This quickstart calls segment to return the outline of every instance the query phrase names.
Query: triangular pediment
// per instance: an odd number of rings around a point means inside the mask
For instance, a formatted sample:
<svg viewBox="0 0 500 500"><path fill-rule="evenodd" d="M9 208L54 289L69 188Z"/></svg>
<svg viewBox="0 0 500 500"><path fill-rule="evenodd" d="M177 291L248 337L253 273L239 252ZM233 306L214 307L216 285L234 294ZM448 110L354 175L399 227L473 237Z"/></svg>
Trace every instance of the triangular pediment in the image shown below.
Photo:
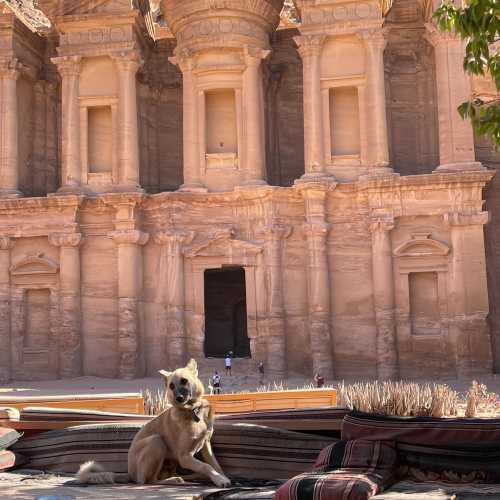
<svg viewBox="0 0 500 500"><path fill-rule="evenodd" d="M187 257L222 257L238 255L243 256L255 255L261 252L263 247L243 240L233 239L231 232L224 234L215 236L193 245L185 250L184 253Z"/></svg>
<svg viewBox="0 0 500 500"><path fill-rule="evenodd" d="M91 14L126 13L132 11L132 4L131 0L80 0L77 2L73 2L65 1L64 6L64 15Z"/></svg>
<svg viewBox="0 0 500 500"><path fill-rule="evenodd" d="M398 246L394 251L394 255L400 257L418 257L441 256L445 256L449 254L450 250L449 246L439 241L430 238L430 233L416 233L418 234L413 234L411 239Z"/></svg>
<svg viewBox="0 0 500 500"><path fill-rule="evenodd" d="M11 266L10 271L13 276L28 275L37 275L56 274L58 271L58 266L56 262L42 254L35 255L26 256Z"/></svg>

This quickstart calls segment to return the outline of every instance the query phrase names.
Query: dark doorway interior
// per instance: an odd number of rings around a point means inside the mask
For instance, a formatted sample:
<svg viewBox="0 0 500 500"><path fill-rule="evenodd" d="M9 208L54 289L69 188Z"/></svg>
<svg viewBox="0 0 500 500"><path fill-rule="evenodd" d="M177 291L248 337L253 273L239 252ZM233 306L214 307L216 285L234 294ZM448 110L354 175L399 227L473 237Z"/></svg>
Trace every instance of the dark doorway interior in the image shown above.
<svg viewBox="0 0 500 500"><path fill-rule="evenodd" d="M224 357L229 351L233 351L234 357L250 357L250 347L247 329L246 294L245 275L244 268L232 268L211 269L205 270L204 277L205 305L205 357Z"/></svg>

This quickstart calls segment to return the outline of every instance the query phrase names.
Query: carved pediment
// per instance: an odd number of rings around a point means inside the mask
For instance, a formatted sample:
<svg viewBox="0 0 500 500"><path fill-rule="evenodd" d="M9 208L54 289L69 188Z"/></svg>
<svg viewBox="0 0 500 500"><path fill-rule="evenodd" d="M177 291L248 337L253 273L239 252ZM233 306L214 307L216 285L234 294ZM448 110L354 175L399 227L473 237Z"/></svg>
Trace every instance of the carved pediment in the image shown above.
<svg viewBox="0 0 500 500"><path fill-rule="evenodd" d="M220 234L217 234L212 237L191 246L185 249L184 254L188 257L224 257L237 255L242 256L256 255L263 250L261 246L242 240L233 239L233 235L231 231L224 231Z"/></svg>
<svg viewBox="0 0 500 500"><path fill-rule="evenodd" d="M398 257L420 257L443 256L449 255L450 247L443 243L430 238L430 233L417 233L412 235L411 239L398 246L394 251L394 255Z"/></svg>
<svg viewBox="0 0 500 500"><path fill-rule="evenodd" d="M64 15L109 13L126 13L132 11L132 5L130 0L81 0L77 2L64 2Z"/></svg>
<svg viewBox="0 0 500 500"><path fill-rule="evenodd" d="M52 275L57 273L59 268L58 264L51 259L45 256L41 253L37 254L26 256L11 266L10 271L12 276L41 275Z"/></svg>

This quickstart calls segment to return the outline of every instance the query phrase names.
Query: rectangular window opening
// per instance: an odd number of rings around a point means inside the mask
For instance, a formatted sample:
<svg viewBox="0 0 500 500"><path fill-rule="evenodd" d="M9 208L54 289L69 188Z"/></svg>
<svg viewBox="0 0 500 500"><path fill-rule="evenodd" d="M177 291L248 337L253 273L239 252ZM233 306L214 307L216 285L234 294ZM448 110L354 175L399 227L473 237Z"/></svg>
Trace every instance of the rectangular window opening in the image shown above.
<svg viewBox="0 0 500 500"><path fill-rule="evenodd" d="M210 91L205 94L206 122L206 153L211 154L232 153L237 155L237 135L236 104L235 93L233 89L224 90Z"/></svg>
<svg viewBox="0 0 500 500"><path fill-rule="evenodd" d="M112 168L112 113L111 106L97 106L87 108L88 114L88 169L89 173L102 173L111 172Z"/></svg>
<svg viewBox="0 0 500 500"><path fill-rule="evenodd" d="M331 144L331 156L352 156L360 154L360 128L359 113L358 90L354 87L331 88L329 96Z"/></svg>
<svg viewBox="0 0 500 500"><path fill-rule="evenodd" d="M439 302L438 289L438 274L434 272L409 273L410 310L412 329L413 335L437 335L441 333Z"/></svg>

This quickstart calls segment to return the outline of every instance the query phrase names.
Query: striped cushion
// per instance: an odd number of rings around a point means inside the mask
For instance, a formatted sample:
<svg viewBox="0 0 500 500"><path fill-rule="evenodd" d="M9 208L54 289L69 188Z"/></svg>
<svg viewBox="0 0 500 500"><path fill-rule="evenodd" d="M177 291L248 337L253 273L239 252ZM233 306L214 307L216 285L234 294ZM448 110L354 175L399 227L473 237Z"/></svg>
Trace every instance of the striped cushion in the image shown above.
<svg viewBox="0 0 500 500"><path fill-rule="evenodd" d="M276 500L367 500L391 485L395 482L397 459L394 443L386 442L359 440L353 441L340 441L331 445L321 453L315 465L316 471L298 475L285 483L278 491L276 495Z"/></svg>
<svg viewBox="0 0 500 500"><path fill-rule="evenodd" d="M331 438L327 438L249 424L235 424L217 423L212 442L214 451L226 474L233 477L243 477L257 479L287 479L300 472L311 469L320 450L332 442ZM101 463L107 471L127 472L127 454L131 441L142 425L121 423L78 426L47 432L21 440L13 449L27 457L29 461L28 467L44 470L73 473L77 471L80 464L88 460L95 460Z"/></svg>
<svg viewBox="0 0 500 500"><path fill-rule="evenodd" d="M7 449L15 443L16 443L21 436L18 432L12 429L8 428L0 427L0 450L4 450Z"/></svg>
<svg viewBox="0 0 500 500"><path fill-rule="evenodd" d="M418 480L427 480L431 478L435 480L458 482L469 482L500 483L500 447L496 444L481 443L477 445L463 446L433 447L398 443L397 448L399 463L407 469L411 478Z"/></svg>
<svg viewBox="0 0 500 500"><path fill-rule="evenodd" d="M342 440L348 440L359 439L396 441L400 443L428 446L465 446L481 443L495 443L500 446L500 419L445 419L426 417L391 417L374 415L358 412L352 412L345 417L342 429Z"/></svg>
<svg viewBox="0 0 500 500"><path fill-rule="evenodd" d="M20 415L22 421L55 421L59 422L64 421L78 422L93 421L119 421L124 420L145 423L153 418L146 415L128 414L117 413L87 410L41 407L27 407L21 410Z"/></svg>
<svg viewBox="0 0 500 500"><path fill-rule="evenodd" d="M20 411L15 408L7 407L0 407L0 420L18 421L20 416L19 412Z"/></svg>

